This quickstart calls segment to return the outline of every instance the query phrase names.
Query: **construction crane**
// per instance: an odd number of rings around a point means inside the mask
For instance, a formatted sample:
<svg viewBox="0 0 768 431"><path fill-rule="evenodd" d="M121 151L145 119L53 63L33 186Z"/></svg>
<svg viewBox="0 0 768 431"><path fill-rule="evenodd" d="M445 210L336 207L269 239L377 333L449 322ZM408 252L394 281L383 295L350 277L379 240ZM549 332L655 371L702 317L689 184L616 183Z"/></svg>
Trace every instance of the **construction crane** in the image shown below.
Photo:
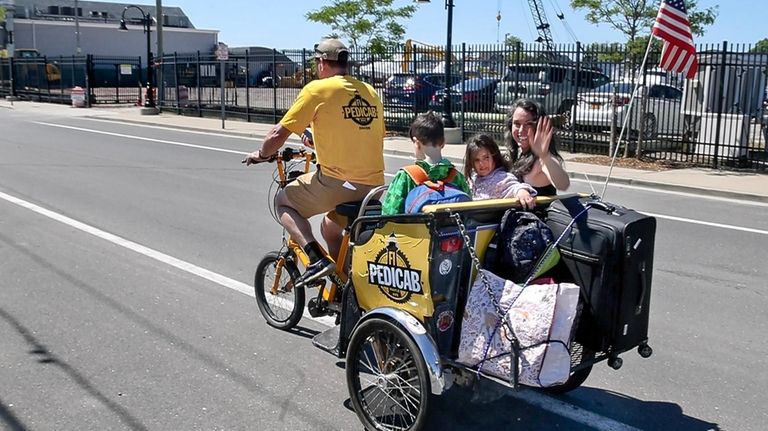
<svg viewBox="0 0 768 431"><path fill-rule="evenodd" d="M543 43L548 54L554 58L558 57L557 56L552 37L549 24L542 4L540 0L528 0L529 6L531 10L539 37L535 40L538 42Z"/></svg>

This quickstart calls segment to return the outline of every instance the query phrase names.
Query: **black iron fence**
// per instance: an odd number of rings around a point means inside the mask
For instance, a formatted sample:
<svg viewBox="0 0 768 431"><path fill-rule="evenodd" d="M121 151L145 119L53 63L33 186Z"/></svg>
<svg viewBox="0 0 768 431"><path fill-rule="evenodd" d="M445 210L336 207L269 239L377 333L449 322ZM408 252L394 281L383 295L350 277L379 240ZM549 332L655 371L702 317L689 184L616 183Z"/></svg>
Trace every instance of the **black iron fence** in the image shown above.
<svg viewBox="0 0 768 431"><path fill-rule="evenodd" d="M444 48L410 42L384 55L353 50L351 73L375 86L383 100L388 131L406 132L416 113L431 109L442 113L447 107L465 137L482 131L502 140L507 113L515 100L522 97L538 100L553 118L561 148L577 153L637 155L692 165L731 169L740 168L765 171L768 166L768 120L766 87L768 72L768 54L751 52L751 46L727 44L698 47L699 71L692 81L656 68L660 52L654 47L641 71L642 59L616 45L604 46L559 45L554 52L542 51L538 45L463 45L455 47L447 75ZM158 105L164 110L186 115L227 117L260 122L277 122L293 102L301 88L316 76L311 50L281 50L256 49L231 51L228 60L220 61L211 53L175 54L165 56L154 68ZM0 61L0 94L69 104L69 90L76 85L86 88L91 103L136 103L147 80L139 58L82 57ZM60 77L51 74L50 63L59 68Z"/></svg>
<svg viewBox="0 0 768 431"><path fill-rule="evenodd" d="M76 56L17 58L0 58L0 96L12 96L18 99L70 104L72 89L76 87L82 88L88 96L85 103L135 103L139 100L140 88L146 80L146 68L142 68L141 57L119 57L84 55Z"/></svg>

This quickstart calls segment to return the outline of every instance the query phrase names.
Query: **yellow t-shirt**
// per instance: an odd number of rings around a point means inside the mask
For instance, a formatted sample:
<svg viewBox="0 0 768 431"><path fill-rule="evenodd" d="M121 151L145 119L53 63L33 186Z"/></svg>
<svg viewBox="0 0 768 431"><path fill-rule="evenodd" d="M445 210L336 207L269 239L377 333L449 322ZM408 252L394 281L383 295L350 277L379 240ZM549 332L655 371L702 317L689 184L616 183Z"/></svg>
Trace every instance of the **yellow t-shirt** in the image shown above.
<svg viewBox="0 0 768 431"><path fill-rule="evenodd" d="M335 76L313 81L304 86L293 105L281 120L280 125L297 134L301 134L307 126L311 126L318 164L322 167L323 174L346 181L368 185L382 185L384 180L383 139L385 135L384 113L382 102L373 87L350 76Z"/></svg>

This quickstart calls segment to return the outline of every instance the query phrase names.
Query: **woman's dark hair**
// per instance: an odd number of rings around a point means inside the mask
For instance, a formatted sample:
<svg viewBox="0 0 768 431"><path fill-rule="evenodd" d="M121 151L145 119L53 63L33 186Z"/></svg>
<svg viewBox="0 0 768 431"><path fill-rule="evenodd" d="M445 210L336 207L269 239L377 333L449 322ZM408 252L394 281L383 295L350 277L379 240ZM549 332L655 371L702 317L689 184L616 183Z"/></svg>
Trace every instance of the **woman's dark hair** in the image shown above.
<svg viewBox="0 0 768 431"><path fill-rule="evenodd" d="M471 174L473 170L473 164L474 156L478 150L483 149L487 150L490 154L496 168L502 167L507 171L509 167L507 162L502 155L499 147L495 141L490 135L481 133L473 136L469 139L466 145L466 149L464 159L464 174L466 178L471 178Z"/></svg>
<svg viewBox="0 0 768 431"><path fill-rule="evenodd" d="M515 101L508 112L505 127L504 142L509 152L511 165L510 169L522 182L522 176L530 172L534 164L538 159L531 150L521 154L519 146L512 133L514 112L519 108L529 113L532 117L532 121L537 122L541 118L547 115L541 104L534 100L522 98ZM558 141L557 137L553 135L549 148L549 153L561 162L562 158L557 151Z"/></svg>

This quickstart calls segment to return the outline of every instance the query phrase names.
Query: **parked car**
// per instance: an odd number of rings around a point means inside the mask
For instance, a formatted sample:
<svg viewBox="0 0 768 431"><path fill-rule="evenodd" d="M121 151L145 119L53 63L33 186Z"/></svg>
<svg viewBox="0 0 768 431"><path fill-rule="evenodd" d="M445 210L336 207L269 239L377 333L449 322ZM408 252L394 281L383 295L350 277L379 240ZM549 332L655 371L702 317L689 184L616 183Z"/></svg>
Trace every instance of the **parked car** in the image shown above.
<svg viewBox="0 0 768 431"><path fill-rule="evenodd" d="M496 89L499 80L494 78L470 78L456 84L450 88L451 109L454 111L462 110L466 112L492 112L494 108L494 101ZM438 111L444 109L445 89L435 92L429 105L431 109Z"/></svg>
<svg viewBox="0 0 768 431"><path fill-rule="evenodd" d="M627 126L630 133L636 135L642 120L644 139L655 139L660 134L681 134L683 125L683 115L681 111L682 91L673 85L656 83L648 86L646 91L641 87L631 109L632 113L628 120ZM616 113L616 124L617 130L621 128L628 110L630 100L636 85L630 82L613 82L601 86L590 92L579 94L576 105L572 108L571 119L573 125L577 127L587 127L603 129L610 129L613 119L614 108ZM644 104L643 97L648 98Z"/></svg>
<svg viewBox="0 0 768 431"><path fill-rule="evenodd" d="M445 88L445 73L431 73L396 73L390 76L386 81L383 93L385 105L408 108L417 111L426 111L435 92ZM475 77L480 77L476 72L467 72L464 76ZM459 77L454 77L455 80L459 80Z"/></svg>
<svg viewBox="0 0 768 431"><path fill-rule="evenodd" d="M610 81L609 77L600 71L586 68L578 69L571 65L544 63L524 63L517 65L510 65L503 79L496 88L495 109L499 112L507 112L516 99L525 97L538 101L548 114L566 114L570 111L576 92L587 91L596 88Z"/></svg>

